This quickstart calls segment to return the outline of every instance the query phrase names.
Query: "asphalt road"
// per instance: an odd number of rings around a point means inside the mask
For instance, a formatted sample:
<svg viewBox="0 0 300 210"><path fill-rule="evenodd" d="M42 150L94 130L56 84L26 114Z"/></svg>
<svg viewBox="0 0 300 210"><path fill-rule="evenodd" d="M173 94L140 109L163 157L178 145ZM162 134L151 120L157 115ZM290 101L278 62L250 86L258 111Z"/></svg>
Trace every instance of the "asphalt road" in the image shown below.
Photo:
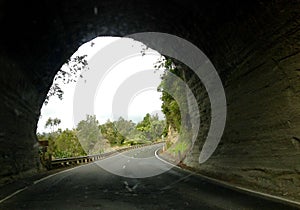
<svg viewBox="0 0 300 210"><path fill-rule="evenodd" d="M153 210L158 209L249 209L296 209L296 208L227 188L210 182L198 176L177 168L173 168L168 164L156 158L154 153L162 145L155 145L147 147L141 148L129 151L92 163L73 168L45 178L38 180L1 203L0 204L0 209L82 209L115 209L120 210L149 209Z"/></svg>

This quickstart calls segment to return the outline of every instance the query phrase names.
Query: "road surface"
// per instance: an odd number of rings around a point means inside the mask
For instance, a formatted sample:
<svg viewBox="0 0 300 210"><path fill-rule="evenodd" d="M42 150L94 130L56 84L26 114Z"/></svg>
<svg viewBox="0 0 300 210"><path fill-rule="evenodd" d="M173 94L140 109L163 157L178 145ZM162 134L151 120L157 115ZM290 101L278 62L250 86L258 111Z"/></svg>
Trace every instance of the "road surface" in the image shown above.
<svg viewBox="0 0 300 210"><path fill-rule="evenodd" d="M236 191L210 182L198 176L183 170L176 168L171 168L170 165L156 158L154 152L163 145L154 145L127 151L117 155L85 165L82 165L36 181L22 190L17 192L4 201L0 203L0 209L65 209L115 209L120 210L149 209L153 210L158 209L169 210L174 209L296 209L296 208L241 192Z"/></svg>

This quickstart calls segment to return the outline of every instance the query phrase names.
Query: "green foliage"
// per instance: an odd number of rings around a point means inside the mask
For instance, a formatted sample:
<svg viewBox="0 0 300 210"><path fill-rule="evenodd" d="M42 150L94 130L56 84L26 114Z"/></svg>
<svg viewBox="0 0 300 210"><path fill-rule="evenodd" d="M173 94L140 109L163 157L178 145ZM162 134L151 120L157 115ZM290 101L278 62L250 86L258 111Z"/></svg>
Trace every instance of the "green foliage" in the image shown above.
<svg viewBox="0 0 300 210"><path fill-rule="evenodd" d="M116 129L117 139L119 139L117 143L119 144L119 145L124 143L126 140L134 138L135 132L135 123L134 123L130 120L126 120L122 117L118 117L120 118L116 121L114 123Z"/></svg>
<svg viewBox="0 0 300 210"><path fill-rule="evenodd" d="M185 70L189 67L186 67L180 62L170 58L163 58L158 61L157 67L161 68L161 67L165 68L164 74L162 76L162 81L157 90L162 92L161 101L162 99L162 111L165 115L167 125L164 134L167 136L166 141L167 150L173 152L177 156L179 152L183 156L191 146L191 138L192 138L190 130L191 129L190 122L189 110L188 105L186 84L185 77ZM172 95L168 94L172 92ZM171 134L168 136L166 135Z"/></svg>
<svg viewBox="0 0 300 210"><path fill-rule="evenodd" d="M123 141L123 138L119 135L118 134L117 130L114 123L109 120L106 123L100 126L101 132L104 137L105 138L107 139L111 146L117 145L121 145Z"/></svg>
<svg viewBox="0 0 300 210"><path fill-rule="evenodd" d="M50 128L52 133L53 131L54 133L54 128L60 124L61 122L61 120L57 118L51 119L53 118L50 118L46 121L45 128Z"/></svg>
<svg viewBox="0 0 300 210"><path fill-rule="evenodd" d="M151 116L148 112L141 122L137 124L136 129L141 132L140 138L144 140L148 140L152 141L156 140L160 138L163 132L165 123L163 122L165 121L159 120L159 119L158 115Z"/></svg>
<svg viewBox="0 0 300 210"><path fill-rule="evenodd" d="M77 137L76 132L75 130L70 130L66 129L67 130L63 131L60 130L56 132L49 133L37 134L39 141L48 141L48 146L47 151L45 155L47 158L49 154L55 158L62 158L79 156L86 155L86 154L81 145Z"/></svg>
<svg viewBox="0 0 300 210"><path fill-rule="evenodd" d="M88 68L88 63L86 59L87 55L77 55L79 56L74 56L67 60L67 62L62 66L67 68L61 68L57 73L55 77L52 85L49 90L45 100L43 104L47 105L51 96L56 96L61 100L62 100L64 92L63 91L59 85L60 82L63 82L65 84L76 82L78 78L78 73L82 71L83 70L87 70ZM68 69L68 71L67 71L63 69ZM80 74L79 77L83 77Z"/></svg>
<svg viewBox="0 0 300 210"><path fill-rule="evenodd" d="M77 137L76 132L75 130L70 130L66 129L66 130L60 133L59 134L55 139L54 143L55 145L55 149L53 155L57 158L73 157L86 155L86 154L81 145Z"/></svg>
<svg viewBox="0 0 300 210"><path fill-rule="evenodd" d="M90 154L94 148L97 142L102 141L102 138L101 133L99 127L99 123L95 115L87 115L85 120L80 121L77 126L77 134L81 144L85 151Z"/></svg>
<svg viewBox="0 0 300 210"><path fill-rule="evenodd" d="M116 121L112 122L109 120L104 124L100 126L101 132L106 139L107 139L111 146L120 146L125 144L128 145L140 144L149 142L154 141L160 138L164 127L164 121L159 120L158 116L151 116L150 114L146 114L146 115L142 121L136 125L130 120L128 121L121 117Z"/></svg>
<svg viewBox="0 0 300 210"><path fill-rule="evenodd" d="M151 126L151 117L149 113L148 112L141 122L137 124L136 128L138 129L136 130L145 131L149 131Z"/></svg>
<svg viewBox="0 0 300 210"><path fill-rule="evenodd" d="M112 147L117 146L141 144L148 143L160 139L164 126L164 121L160 120L157 115L153 116L147 114L141 122L137 125L130 120L126 120L121 117L116 121L112 122L109 119L105 124L100 125L95 115L87 115L85 120L79 122L75 130L69 130L67 129L63 131L59 130L55 132L39 134L37 136L40 141L47 140L49 143L47 154L51 154L55 158L60 158L80 156L88 154L98 154L104 152L108 144ZM47 126L51 126L59 124L59 120L49 118L47 122Z"/></svg>
<svg viewBox="0 0 300 210"><path fill-rule="evenodd" d="M179 106L178 105L174 98L166 92L163 92L161 98L163 102L162 107L162 111L165 115L167 124L169 127L169 125L173 128L178 131L180 131L181 122L181 118ZM167 132L165 129L164 133Z"/></svg>
<svg viewBox="0 0 300 210"><path fill-rule="evenodd" d="M124 119L125 118L120 117L117 121L112 122L109 120L104 124L100 126L101 130L101 132L104 136L109 142L111 146L120 146L127 142L129 139L133 139L135 135L135 123L133 123L130 119L129 121Z"/></svg>
<svg viewBox="0 0 300 210"><path fill-rule="evenodd" d="M186 142L182 141L181 142L177 142L176 145L175 143L173 147L171 147L171 151L174 152L175 152L176 156L177 155L179 151L182 155L187 149L188 148L188 144Z"/></svg>
<svg viewBox="0 0 300 210"><path fill-rule="evenodd" d="M172 60L168 58L169 59L162 59L158 61L158 65L155 67L164 67L165 69L164 73L162 76L162 81L158 88L157 87L158 91L162 92L161 101L162 99L162 111L165 115L166 119L166 123L167 125L165 130L164 131L165 136L167 134L167 130L166 129L170 126L176 130L176 131L180 132L181 122L181 115L179 106L175 98L173 98L176 97L179 103L184 104L185 102L184 94L182 94L182 90L179 85L178 86L176 79L175 82L169 74L173 74L181 78L182 74L180 70L173 64ZM174 95L174 97L172 96L167 92L172 92Z"/></svg>

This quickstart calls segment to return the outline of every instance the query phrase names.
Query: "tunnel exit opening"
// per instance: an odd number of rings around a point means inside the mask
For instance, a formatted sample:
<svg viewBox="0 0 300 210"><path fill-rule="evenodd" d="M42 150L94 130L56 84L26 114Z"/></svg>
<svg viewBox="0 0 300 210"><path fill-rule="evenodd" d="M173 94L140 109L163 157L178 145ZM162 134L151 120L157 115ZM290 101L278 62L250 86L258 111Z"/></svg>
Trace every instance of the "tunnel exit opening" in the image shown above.
<svg viewBox="0 0 300 210"><path fill-rule="evenodd" d="M195 141L199 127L199 116L196 99L188 84L186 78L188 74L195 75L186 65L171 57L163 56L142 43L131 38L109 37L99 37L83 45L68 61L56 75L48 96L57 96L56 102L51 102L48 97L42 109L42 116L39 123L39 128L48 128L48 132L37 133L40 142L46 141L47 148L42 148L41 156L42 162L47 164L53 160L57 162L57 159L78 157L78 156L103 154L129 146L150 144L157 142L165 142L162 151L176 162L182 161L191 150ZM59 128L61 122L73 119L73 125ZM57 100L63 100L69 97L69 102L62 103ZM56 110L60 117L54 117ZM152 153L153 158L157 153Z"/></svg>
<svg viewBox="0 0 300 210"><path fill-rule="evenodd" d="M162 57L159 53L153 50L148 50L145 45L132 39L125 38L125 47L134 48L130 55L119 60L111 66L104 66L106 58L101 55L101 50L117 40L123 39L119 37L98 37L82 45L61 68L55 76L41 111L41 115L38 124L37 134L39 142L41 159L44 164L55 159L75 157L86 155L93 155L105 153L125 147L161 141L165 127L165 117L161 110L161 92L156 91L160 84L163 71L162 67L154 67ZM95 77L100 77L99 81L94 92L93 111L80 105L83 109L75 111L73 107L78 105L75 94L81 91L86 95L93 94L93 90L89 89L89 85ZM122 46L112 50L122 50ZM108 56L113 57L114 53Z"/></svg>

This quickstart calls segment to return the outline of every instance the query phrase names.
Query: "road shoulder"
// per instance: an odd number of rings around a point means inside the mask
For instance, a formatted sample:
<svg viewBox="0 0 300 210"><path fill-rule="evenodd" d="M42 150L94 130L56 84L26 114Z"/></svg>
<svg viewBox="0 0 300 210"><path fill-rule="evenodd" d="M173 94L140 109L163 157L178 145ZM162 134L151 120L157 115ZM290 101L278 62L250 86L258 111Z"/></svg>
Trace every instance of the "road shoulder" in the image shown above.
<svg viewBox="0 0 300 210"><path fill-rule="evenodd" d="M227 182L219 180L216 179L205 175L201 173L201 171L194 168L186 165L181 161L177 163L168 157L168 155L163 155L161 150L157 150L154 155L159 159L164 162L172 165L178 169L183 170L188 173L192 174L201 178L207 181L208 182L228 188L234 190L254 196L281 203L286 205L295 207L300 208L300 202L273 195L260 192L240 186Z"/></svg>

